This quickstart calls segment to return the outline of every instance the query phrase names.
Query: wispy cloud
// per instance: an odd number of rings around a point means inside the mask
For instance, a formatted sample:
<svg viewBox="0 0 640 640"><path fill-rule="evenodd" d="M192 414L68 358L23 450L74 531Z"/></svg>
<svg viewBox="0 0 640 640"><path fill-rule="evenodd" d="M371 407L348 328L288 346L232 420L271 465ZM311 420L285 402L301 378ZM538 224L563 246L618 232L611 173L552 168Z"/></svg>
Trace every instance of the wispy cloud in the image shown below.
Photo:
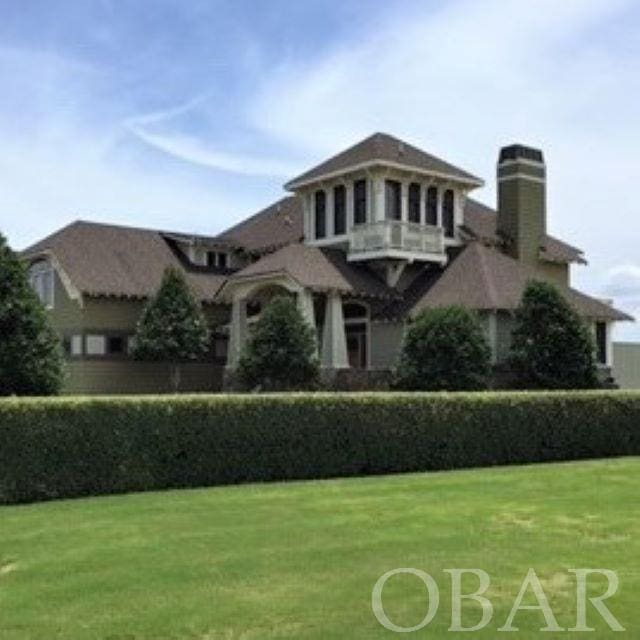
<svg viewBox="0 0 640 640"><path fill-rule="evenodd" d="M153 133L138 125L128 125L129 130L142 141L155 148L182 160L206 167L248 176L255 176L274 177L284 179L296 172L297 166L294 162L283 162L273 158L261 158L256 156L228 153L208 147L200 138L173 133Z"/></svg>

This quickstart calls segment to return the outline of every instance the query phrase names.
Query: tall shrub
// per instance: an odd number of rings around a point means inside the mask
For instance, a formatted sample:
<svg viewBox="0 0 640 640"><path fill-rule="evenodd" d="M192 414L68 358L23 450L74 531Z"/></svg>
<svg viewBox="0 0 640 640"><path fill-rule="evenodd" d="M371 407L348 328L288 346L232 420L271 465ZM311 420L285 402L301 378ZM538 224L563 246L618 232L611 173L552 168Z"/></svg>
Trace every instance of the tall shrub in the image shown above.
<svg viewBox="0 0 640 640"><path fill-rule="evenodd" d="M315 336L312 328L303 317L292 299L286 296L277 296L271 300L254 326L239 361L238 374L241 382L248 388L260 387L266 390L274 390L297 389L311 386L317 381L319 373Z"/></svg>
<svg viewBox="0 0 640 640"><path fill-rule="evenodd" d="M63 378L63 360L60 340L50 325L46 311L29 283L25 267L19 257L9 248L4 237L0 233L0 395L48 395L57 394L60 390Z"/></svg>
<svg viewBox="0 0 640 640"><path fill-rule="evenodd" d="M168 362L171 366L171 385L175 393L179 390L181 374L181 364L186 361L198 360L209 351L209 330L200 305L188 285L182 272L170 266L165 270L159 290L145 307L136 328L133 356L139 360Z"/></svg>
<svg viewBox="0 0 640 640"><path fill-rule="evenodd" d="M490 367L490 349L477 317L468 310L459 306L424 310L409 326L406 331L395 377L395 386L400 389L409 390L467 390L486 388Z"/></svg>
<svg viewBox="0 0 640 640"><path fill-rule="evenodd" d="M525 289L520 306L516 312L516 324L513 334L511 353L511 363L517 386L521 388L550 389L575 389L594 388L598 384L595 361L593 339L586 325L561 294L556 287L546 282L532 280Z"/></svg>

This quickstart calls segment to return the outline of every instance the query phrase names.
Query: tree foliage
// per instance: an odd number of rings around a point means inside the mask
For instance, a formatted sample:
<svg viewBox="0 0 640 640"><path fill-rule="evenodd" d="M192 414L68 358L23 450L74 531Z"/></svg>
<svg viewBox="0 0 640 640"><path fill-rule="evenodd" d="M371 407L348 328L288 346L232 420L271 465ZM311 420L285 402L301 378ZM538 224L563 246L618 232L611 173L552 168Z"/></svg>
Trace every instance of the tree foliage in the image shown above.
<svg viewBox="0 0 640 640"><path fill-rule="evenodd" d="M519 307L516 312L516 324L513 334L511 353L511 364L517 386L521 388L548 389L580 389L597 387L598 383L593 339L587 326L553 284L540 281L531 281L526 287Z"/></svg>
<svg viewBox="0 0 640 640"><path fill-rule="evenodd" d="M490 348L477 317L468 310L459 306L424 310L407 328L400 357L395 374L395 386L400 389L409 390L467 390L486 388L490 367Z"/></svg>
<svg viewBox="0 0 640 640"><path fill-rule="evenodd" d="M62 384L64 368L62 350L59 338L51 326L46 311L29 283L25 266L17 255L9 248L4 237L0 233L0 395L50 395L59 393Z"/></svg>
<svg viewBox="0 0 640 640"><path fill-rule="evenodd" d="M165 271L159 289L154 297L150 299L144 309L137 325L133 351L134 358L140 360L168 362L172 364L172 384L174 391L178 391L180 380L180 364L186 361L192 361L200 359L209 351L210 335L208 326L200 305L190 288L182 272L173 267L168 267Z"/></svg>
<svg viewBox="0 0 640 640"><path fill-rule="evenodd" d="M315 336L312 328L303 317L292 299L287 296L277 296L270 301L254 326L239 361L238 374L240 381L248 388L259 387L266 390L278 390L308 388L317 382L319 372Z"/></svg>

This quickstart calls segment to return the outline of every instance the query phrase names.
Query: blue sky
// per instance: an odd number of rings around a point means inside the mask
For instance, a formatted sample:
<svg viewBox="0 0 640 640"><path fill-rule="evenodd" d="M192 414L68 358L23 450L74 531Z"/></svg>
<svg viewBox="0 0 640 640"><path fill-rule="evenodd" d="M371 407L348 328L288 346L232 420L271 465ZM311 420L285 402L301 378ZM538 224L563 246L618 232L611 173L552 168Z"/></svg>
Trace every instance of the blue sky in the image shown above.
<svg viewBox="0 0 640 640"><path fill-rule="evenodd" d="M551 232L585 249L590 265L574 268L575 285L598 296L615 297L618 305L640 317L640 201L635 192L640 174L640 3L633 0L474 0L424 1L304 0L204 1L196 0L0 0L0 229L18 249L76 218L81 218L214 234L279 197L287 178L376 130L391 132L484 178L488 185L475 196L493 206L495 163L500 145L518 141L539 146L546 152L549 177L549 225ZM640 339L639 328L628 325L618 332L619 337Z"/></svg>

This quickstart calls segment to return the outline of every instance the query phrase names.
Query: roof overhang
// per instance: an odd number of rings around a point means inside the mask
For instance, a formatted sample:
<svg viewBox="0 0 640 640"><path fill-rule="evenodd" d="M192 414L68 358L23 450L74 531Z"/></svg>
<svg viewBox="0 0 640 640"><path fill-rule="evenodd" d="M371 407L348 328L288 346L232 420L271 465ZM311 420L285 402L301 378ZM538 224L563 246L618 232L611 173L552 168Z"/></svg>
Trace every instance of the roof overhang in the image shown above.
<svg viewBox="0 0 640 640"><path fill-rule="evenodd" d="M271 285L276 286L282 286L290 291L295 292L302 290L304 287L301 283L285 270L278 269L257 274L235 275L226 280L216 294L216 298L220 301L230 303L237 297L247 297L260 288Z"/></svg>
<svg viewBox="0 0 640 640"><path fill-rule="evenodd" d="M307 186L326 180L338 177L342 175L359 171L371 169L377 167L385 167L434 178L440 179L444 181L460 184L472 189L484 186L485 182L481 179L473 176L464 177L426 169L412 165L381 159L374 159L349 166L342 169L324 173L310 178L300 178L292 180L284 185L285 189L292 192Z"/></svg>

